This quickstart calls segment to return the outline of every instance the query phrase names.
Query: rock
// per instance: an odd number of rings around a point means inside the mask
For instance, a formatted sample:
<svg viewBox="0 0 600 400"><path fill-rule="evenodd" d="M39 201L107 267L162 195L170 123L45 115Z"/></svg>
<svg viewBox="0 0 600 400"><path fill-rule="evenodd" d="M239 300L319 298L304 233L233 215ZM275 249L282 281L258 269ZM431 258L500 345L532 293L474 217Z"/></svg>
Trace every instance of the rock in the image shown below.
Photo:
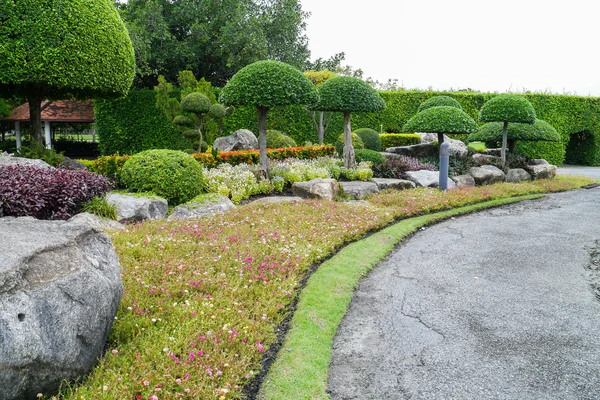
<svg viewBox="0 0 600 400"><path fill-rule="evenodd" d="M351 181L349 182L340 182L340 185L344 193L356 199L363 199L369 194L380 192L378 186L375 182L355 181Z"/></svg>
<svg viewBox="0 0 600 400"><path fill-rule="evenodd" d="M495 156L499 158L500 158L501 154L501 148L488 148L482 152L483 154Z"/></svg>
<svg viewBox="0 0 600 400"><path fill-rule="evenodd" d="M379 153L387 159L397 159L401 157L401 156L402 155L393 153L387 152L381 152Z"/></svg>
<svg viewBox="0 0 600 400"><path fill-rule="evenodd" d="M303 198L314 198L334 201L339 192L339 185L337 180L331 178L323 179L319 178L304 182L297 182L292 185L292 193L296 196Z"/></svg>
<svg viewBox="0 0 600 400"><path fill-rule="evenodd" d="M480 186L483 185L487 185L498 182L503 182L505 179L505 175L503 171L496 167L491 165L484 165L480 167L472 167L470 171L470 175L474 178L476 185Z"/></svg>
<svg viewBox="0 0 600 400"><path fill-rule="evenodd" d="M166 200L161 198L154 198L142 197L128 194L112 193L106 194L106 201L110 204L117 206L117 219L119 222L128 221L139 221L147 219L160 219L165 218L168 211L168 204Z"/></svg>
<svg viewBox="0 0 600 400"><path fill-rule="evenodd" d="M259 148L258 140L256 136L250 131L246 129L240 129L229 136L217 138L214 142L213 147L222 152L232 151L239 150L250 150Z"/></svg>
<svg viewBox="0 0 600 400"><path fill-rule="evenodd" d="M416 187L415 183L409 180L396 179L388 178L373 178L373 182L377 184L379 190L392 189L401 190L408 189L412 189Z"/></svg>
<svg viewBox="0 0 600 400"><path fill-rule="evenodd" d="M461 187L465 186L467 187L471 187L475 186L475 182L474 178L470 175L468 174L464 174L466 175L461 175L452 177L452 179L455 183L457 187Z"/></svg>
<svg viewBox="0 0 600 400"><path fill-rule="evenodd" d="M468 152L468 148L466 144L462 141L449 138L447 135L443 135L444 141L450 144L450 155L459 158L463 158L467 156ZM418 133L421 137L421 143L427 143L438 142L438 133Z"/></svg>
<svg viewBox="0 0 600 400"><path fill-rule="evenodd" d="M519 182L531 180L531 176L526 170L519 168L515 168L517 169L509 169L507 173L505 178L506 182L517 183L521 183Z"/></svg>
<svg viewBox="0 0 600 400"><path fill-rule="evenodd" d="M501 162L501 158L491 155L479 153L472 155L472 159L475 164L479 166L489 164L496 164Z"/></svg>
<svg viewBox="0 0 600 400"><path fill-rule="evenodd" d="M89 213L85 212L83 213L77 214L69 219L68 221L74 223L90 226L96 227L100 229L107 229L118 230L125 229L125 226L118 222L107 218L103 218L96 215Z"/></svg>
<svg viewBox="0 0 600 400"><path fill-rule="evenodd" d="M303 199L299 197L291 196L267 196L269 197L265 197L252 201L251 204L271 204L275 203L296 202L303 201Z"/></svg>
<svg viewBox="0 0 600 400"><path fill-rule="evenodd" d="M123 290L120 274L120 266L110 238L101 230L93 226L63 221L43 221L28 217L4 217L0 221L0 330L0 398L4 400L35 399L37 393L43 393L47 399L55 393L62 381L82 378L89 373L103 353L105 344L117 311Z"/></svg>
<svg viewBox="0 0 600 400"><path fill-rule="evenodd" d="M413 157L417 158L422 157L438 157L439 153L438 147L432 144L419 144L415 145L386 148L386 152L401 155Z"/></svg>
<svg viewBox="0 0 600 400"><path fill-rule="evenodd" d="M417 187L439 187L439 171L419 170L421 171L409 171L405 173L410 180L415 183ZM448 181L448 189L455 188L456 186L453 180L449 178Z"/></svg>
<svg viewBox="0 0 600 400"><path fill-rule="evenodd" d="M202 202L191 202L177 206L173 210L171 214L168 218L168 220L191 218L196 218L207 215L222 214L229 210L236 209L236 207L229 198L221 195L214 194L206 195L206 199Z"/></svg>
<svg viewBox="0 0 600 400"><path fill-rule="evenodd" d="M557 166L546 163L547 164L527 165L527 171L531 173L533 179L552 179L556 176Z"/></svg>
<svg viewBox="0 0 600 400"><path fill-rule="evenodd" d="M539 165L551 165L544 159L533 159L528 161L528 165L534 166Z"/></svg>
<svg viewBox="0 0 600 400"><path fill-rule="evenodd" d="M35 167L47 169L55 168L50 165L44 161L39 159L31 159L19 157L9 156L0 157L0 167L5 166L20 166Z"/></svg>
<svg viewBox="0 0 600 400"><path fill-rule="evenodd" d="M87 170L87 166L84 164L76 160L71 159L67 157L64 157L64 161L58 166L63 169L76 170Z"/></svg>

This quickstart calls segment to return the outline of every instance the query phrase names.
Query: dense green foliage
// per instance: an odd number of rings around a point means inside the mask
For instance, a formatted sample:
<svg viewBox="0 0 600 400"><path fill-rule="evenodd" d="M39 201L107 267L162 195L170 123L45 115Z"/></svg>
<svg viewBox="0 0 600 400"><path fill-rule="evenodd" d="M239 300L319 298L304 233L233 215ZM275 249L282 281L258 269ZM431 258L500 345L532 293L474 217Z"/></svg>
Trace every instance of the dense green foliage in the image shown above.
<svg viewBox="0 0 600 400"><path fill-rule="evenodd" d="M522 123L534 123L536 116L534 108L530 102L525 97L518 95L498 95L486 102L480 110L479 119L484 122L502 122L504 121Z"/></svg>
<svg viewBox="0 0 600 400"><path fill-rule="evenodd" d="M460 110L463 110L459 102L450 96L441 95L439 96L435 96L430 98L422 103L421 104L418 109L418 113L432 107L443 106L447 106L454 107Z"/></svg>
<svg viewBox="0 0 600 400"><path fill-rule="evenodd" d="M144 150L153 149L166 149L183 150L190 147L188 141L180 134L175 126L156 107L155 92L150 90L134 90L127 97L113 100L94 100L94 108L96 123L96 128L99 141L101 154L108 155L117 153L124 154L134 154Z"/></svg>
<svg viewBox="0 0 600 400"><path fill-rule="evenodd" d="M293 139L279 131L275 130L267 130L266 134L267 148L277 148L292 147L296 147L296 143Z"/></svg>
<svg viewBox="0 0 600 400"><path fill-rule="evenodd" d="M596 133L595 135L593 131L584 130L571 135L566 150L565 164L584 165L600 165L600 134Z"/></svg>
<svg viewBox="0 0 600 400"><path fill-rule="evenodd" d="M346 76L338 76L327 80L318 87L319 100L315 108L316 110L346 112L371 112L383 110L386 106L385 102L377 92L367 83L357 78Z"/></svg>
<svg viewBox="0 0 600 400"><path fill-rule="evenodd" d="M327 70L313 71L315 70L304 71L303 73L313 84L316 87L320 86L321 84L330 79L337 76L337 74L331 71Z"/></svg>
<svg viewBox="0 0 600 400"><path fill-rule="evenodd" d="M378 132L372 129L368 128L361 128L354 131L354 133L358 135L364 143L365 149L373 150L378 152L381 151L382 146L381 145L381 139Z"/></svg>
<svg viewBox="0 0 600 400"><path fill-rule="evenodd" d="M381 144L383 150L391 147L395 147L408 146L417 144L421 143L421 136L417 134L411 134L380 134Z"/></svg>
<svg viewBox="0 0 600 400"><path fill-rule="evenodd" d="M445 133L469 133L477 131L478 127L474 120L467 114L461 110L451 106L438 106L425 109L414 116L404 125L403 130L406 132L422 132Z"/></svg>
<svg viewBox="0 0 600 400"><path fill-rule="evenodd" d="M133 192L152 192L168 201L170 205L177 205L188 201L203 192L204 188L203 168L193 157L180 151L168 150L147 150L131 156L124 164L121 171L121 178L125 186Z"/></svg>
<svg viewBox="0 0 600 400"><path fill-rule="evenodd" d="M142 88L154 87L159 74L163 74L171 83L176 81L180 70L191 70L195 76L204 77L215 85L223 85L236 71L253 62L266 58L286 62L298 68L303 68L309 56L307 39L304 33L307 14L302 11L299 0L270 1L232 0L130 0L121 4L121 14L128 28L136 53L136 86Z"/></svg>
<svg viewBox="0 0 600 400"><path fill-rule="evenodd" d="M127 93L132 83L135 65L133 48L124 25L120 18L112 0L68 0L58 1L36 0L0 1L0 92L14 95L18 93L27 96L34 92L46 97L75 95L80 97L121 95Z"/></svg>
<svg viewBox="0 0 600 400"><path fill-rule="evenodd" d="M385 162L386 158L378 152L370 149L365 148L363 149L359 149L355 151L355 156L357 164L364 161L372 162L374 164L381 164Z"/></svg>
<svg viewBox="0 0 600 400"><path fill-rule="evenodd" d="M247 66L237 72L221 91L220 97L222 104L231 105L262 106L269 109L275 106L281 106L294 104L311 105L317 103L317 96L316 91L310 80L299 71L291 66L280 62L267 60L257 62Z"/></svg>
<svg viewBox="0 0 600 400"><path fill-rule="evenodd" d="M516 123L508 123L508 139L520 141L549 141L560 142L560 136L556 130L548 122L538 119L536 119L534 124ZM485 124L479 128L477 132L470 134L468 138L469 141L498 142L502 140L503 122L491 122Z"/></svg>
<svg viewBox="0 0 600 400"><path fill-rule="evenodd" d="M193 92L189 94L182 98L180 105L182 111L195 114L204 114L208 113L211 107L211 103L209 99L205 94L198 92Z"/></svg>
<svg viewBox="0 0 600 400"><path fill-rule="evenodd" d="M361 138L356 133L352 133L352 143L355 150L361 149L365 148L364 144ZM338 154L338 155L343 156L344 140L344 134L340 134L342 135L339 135L335 143L336 150Z"/></svg>

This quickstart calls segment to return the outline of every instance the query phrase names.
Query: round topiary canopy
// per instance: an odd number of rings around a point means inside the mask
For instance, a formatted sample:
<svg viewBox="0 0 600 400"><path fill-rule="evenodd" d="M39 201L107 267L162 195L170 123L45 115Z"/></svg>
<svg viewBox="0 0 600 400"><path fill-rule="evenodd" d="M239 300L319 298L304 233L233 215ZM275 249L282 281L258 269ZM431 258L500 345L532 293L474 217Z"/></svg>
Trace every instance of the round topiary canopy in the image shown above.
<svg viewBox="0 0 600 400"><path fill-rule="evenodd" d="M300 71L289 65L281 62L266 60L268 61L258 61L243 68L235 74L222 90L220 96L220 102L227 105L261 106L269 109L278 106L295 104L314 105L318 100L315 88L309 79L303 75Z"/></svg>
<svg viewBox="0 0 600 400"><path fill-rule="evenodd" d="M536 119L534 124L512 123L508 123L508 139L522 141L561 141L560 135L555 128L545 121ZM469 135L468 140L473 141L498 142L502 140L503 122L490 122L480 127L478 131Z"/></svg>
<svg viewBox="0 0 600 400"><path fill-rule="evenodd" d="M531 103L524 97L517 95L499 95L494 97L485 103L480 110L479 119L484 122L504 122L527 123L531 124L535 122L536 116L535 111Z"/></svg>
<svg viewBox="0 0 600 400"><path fill-rule="evenodd" d="M315 107L316 110L325 111L350 112L371 112L383 110L386 106L384 101L374 88L365 82L357 78L344 76L330 78L318 87L319 101Z"/></svg>
<svg viewBox="0 0 600 400"><path fill-rule="evenodd" d="M458 101L451 97L443 95L439 96L435 96L430 98L422 103L421 104L418 109L418 113L432 107L443 106L447 106L454 107L462 111L462 108Z"/></svg>
<svg viewBox="0 0 600 400"><path fill-rule="evenodd" d="M212 118L219 119L224 117L227 115L227 111L226 107L221 104L216 103L210 106L209 114Z"/></svg>
<svg viewBox="0 0 600 400"><path fill-rule="evenodd" d="M96 0L20 1L0 1L0 91L9 95L39 93L46 97L55 97L72 95L85 98L110 96L126 94L131 86L135 72L134 50L127 31L114 5L114 0Z"/></svg>
<svg viewBox="0 0 600 400"><path fill-rule="evenodd" d="M403 131L408 132L454 133L471 133L477 131L478 127L474 120L467 114L463 111L451 106L439 106L437 107L432 107L418 113L407 121L403 127Z"/></svg>
<svg viewBox="0 0 600 400"><path fill-rule="evenodd" d="M198 92L192 92L184 97L181 101L180 106L181 110L192 113L197 114L204 114L209 112L211 105L209 98L205 94Z"/></svg>

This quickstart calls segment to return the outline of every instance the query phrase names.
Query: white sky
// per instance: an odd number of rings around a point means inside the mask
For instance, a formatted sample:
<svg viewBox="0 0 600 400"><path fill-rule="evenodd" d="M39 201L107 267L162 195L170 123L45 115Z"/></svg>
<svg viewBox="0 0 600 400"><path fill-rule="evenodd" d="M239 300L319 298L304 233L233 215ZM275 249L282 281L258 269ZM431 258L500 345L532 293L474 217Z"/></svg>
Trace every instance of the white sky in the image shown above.
<svg viewBox="0 0 600 400"><path fill-rule="evenodd" d="M594 0L343 0L301 0L303 10L312 12L306 23L312 60L322 56L325 60L335 53L345 52L346 58L343 64L362 69L365 75L383 82L395 77L401 86L407 88L460 89L469 88L482 91L519 92L524 90L600 96L600 1Z"/></svg>

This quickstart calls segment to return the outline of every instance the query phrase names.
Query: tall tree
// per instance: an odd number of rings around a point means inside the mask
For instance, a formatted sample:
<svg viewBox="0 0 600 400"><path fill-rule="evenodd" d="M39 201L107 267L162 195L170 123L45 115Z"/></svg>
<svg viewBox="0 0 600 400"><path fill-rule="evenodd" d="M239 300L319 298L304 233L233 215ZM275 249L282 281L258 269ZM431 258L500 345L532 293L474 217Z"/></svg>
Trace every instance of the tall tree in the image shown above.
<svg viewBox="0 0 600 400"><path fill-rule="evenodd" d="M112 0L68 0L58 1L36 0L0 1L0 94L26 96L29 104L33 138L38 144L42 145L41 112L41 102L47 98L70 97L103 97L124 95L128 92L134 76L135 62L132 44Z"/></svg>
<svg viewBox="0 0 600 400"><path fill-rule="evenodd" d="M307 40L304 34L306 14L302 10L298 0L131 0L121 8L121 13L130 32L131 39L135 47L137 68L136 85L142 87L155 87L159 75L164 75L168 81L175 82L179 71L190 70L196 76L202 76L215 85L222 86L238 70L251 63L265 58L286 61L299 68L303 67L308 58Z"/></svg>

